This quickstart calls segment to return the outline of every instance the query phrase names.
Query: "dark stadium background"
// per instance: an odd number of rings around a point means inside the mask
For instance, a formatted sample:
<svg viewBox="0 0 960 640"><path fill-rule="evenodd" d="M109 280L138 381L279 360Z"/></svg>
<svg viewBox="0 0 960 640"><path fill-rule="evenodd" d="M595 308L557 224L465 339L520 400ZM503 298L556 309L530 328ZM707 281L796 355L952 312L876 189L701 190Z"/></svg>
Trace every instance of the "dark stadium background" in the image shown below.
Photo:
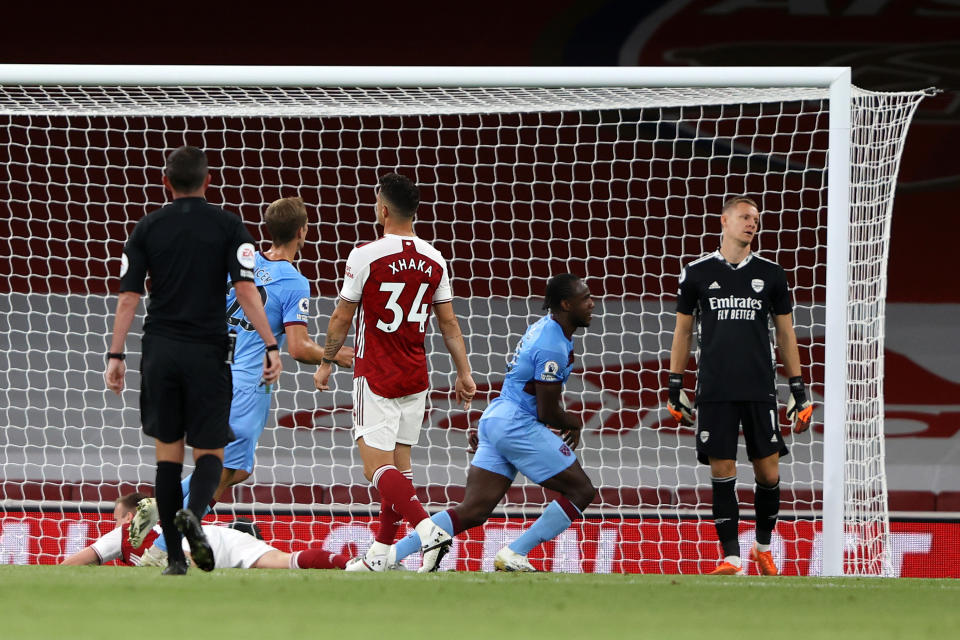
<svg viewBox="0 0 960 640"><path fill-rule="evenodd" d="M555 0L551 2L487 2L463 4L433 1L408 3L340 3L296 3L279 11L261 5L247 11L244 5L172 2L133 8L128 3L104 2L92 7L57 3L56 11L20 2L5 8L0 33L0 63L352 65L852 65L855 85L874 90L916 89L935 85L946 92L923 101L907 138L894 212L889 289L890 302L960 303L960 287L944 277L955 272L952 251L957 238L960 185L960 7L944 0L814 0L806 2L765 2L761 0L674 0L670 2L618 0Z"/></svg>

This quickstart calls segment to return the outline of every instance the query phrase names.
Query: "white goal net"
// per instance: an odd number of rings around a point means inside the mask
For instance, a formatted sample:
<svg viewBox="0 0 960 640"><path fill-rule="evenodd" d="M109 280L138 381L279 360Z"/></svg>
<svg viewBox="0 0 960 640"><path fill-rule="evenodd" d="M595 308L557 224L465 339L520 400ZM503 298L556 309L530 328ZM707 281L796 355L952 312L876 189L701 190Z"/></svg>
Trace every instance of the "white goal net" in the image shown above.
<svg viewBox="0 0 960 640"><path fill-rule="evenodd" d="M533 552L534 563L548 571L697 573L711 568L720 554L711 521L709 469L696 464L693 430L677 427L663 407L680 266L718 247L720 203L730 195L753 195L763 208L757 251L785 267L792 287L803 371L817 408L813 432L787 438L791 453L781 464L783 505L772 547L785 574L820 573L827 224L828 93L826 88L286 88L8 85L0 87L0 183L6 277L0 280L0 421L0 562L57 562L111 527L112 500L126 492L153 487L154 453L139 424L139 320L128 339L128 387L121 398L105 391L102 377L123 243L138 219L168 201L159 181L165 154L184 143L206 150L214 178L207 199L240 215L256 239L266 238L260 215L273 199L300 194L309 206L312 234L297 266L314 287L312 335L319 340L332 310L347 255L356 243L374 239L373 187L384 172L397 171L416 180L423 196L415 231L445 254L452 271L455 300L480 393L469 415L452 404L453 367L436 330L427 335L433 389L420 442L414 451L414 481L429 512L458 503L469 462L467 432L502 383L506 358L527 326L539 316L546 279L563 270L585 276L598 304L592 327L576 336L577 364L564 398L586 423L579 455L600 496L581 523ZM922 93L878 94L854 90L851 134L846 439L844 478L845 573L884 574L888 565L882 407L884 298L890 215L898 163L907 128ZM250 516L283 551L315 545L361 553L370 542L379 498L367 484L350 433L350 373L337 372L332 393L313 392L312 369L287 358L273 413L258 448L254 476L215 507L212 520ZM460 538L441 568L467 570L490 569L495 550L538 516L551 497L520 478L489 524ZM741 445L739 484L742 544L752 541L752 473Z"/></svg>

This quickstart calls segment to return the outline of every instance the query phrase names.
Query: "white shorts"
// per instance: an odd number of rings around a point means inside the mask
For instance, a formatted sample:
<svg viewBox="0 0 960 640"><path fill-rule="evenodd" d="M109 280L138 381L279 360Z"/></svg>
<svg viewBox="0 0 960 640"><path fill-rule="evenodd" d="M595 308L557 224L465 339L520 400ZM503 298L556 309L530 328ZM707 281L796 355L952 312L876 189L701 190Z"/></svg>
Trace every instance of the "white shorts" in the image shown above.
<svg viewBox="0 0 960 640"><path fill-rule="evenodd" d="M203 531L213 552L216 569L238 568L249 569L265 554L276 549L271 546L249 534L228 527L211 525L202 525ZM189 552L189 545L184 537L183 542L185 552Z"/></svg>
<svg viewBox="0 0 960 640"><path fill-rule="evenodd" d="M424 418L427 390L418 393L396 398L384 398L371 391L364 376L354 379L353 402L354 441L362 437L367 445L385 451L393 451L397 444L413 445L417 443Z"/></svg>

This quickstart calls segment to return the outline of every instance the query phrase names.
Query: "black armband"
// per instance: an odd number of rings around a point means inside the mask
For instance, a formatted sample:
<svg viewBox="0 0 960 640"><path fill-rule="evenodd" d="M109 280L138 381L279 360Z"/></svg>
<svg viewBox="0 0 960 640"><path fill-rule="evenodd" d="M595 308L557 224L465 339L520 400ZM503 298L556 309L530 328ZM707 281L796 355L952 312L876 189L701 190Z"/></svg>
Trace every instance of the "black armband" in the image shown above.
<svg viewBox="0 0 960 640"><path fill-rule="evenodd" d="M271 345L266 346L265 350L266 352L275 351L279 351L279 345L280 344L276 343Z"/></svg>
<svg viewBox="0 0 960 640"><path fill-rule="evenodd" d="M336 365L337 364L335 360L324 357L323 356L321 360L322 364Z"/></svg>
<svg viewBox="0 0 960 640"><path fill-rule="evenodd" d="M126 357L125 353L121 352L113 353L115 352L109 352L106 354L106 358L109 362L110 359L117 359L123 361Z"/></svg>

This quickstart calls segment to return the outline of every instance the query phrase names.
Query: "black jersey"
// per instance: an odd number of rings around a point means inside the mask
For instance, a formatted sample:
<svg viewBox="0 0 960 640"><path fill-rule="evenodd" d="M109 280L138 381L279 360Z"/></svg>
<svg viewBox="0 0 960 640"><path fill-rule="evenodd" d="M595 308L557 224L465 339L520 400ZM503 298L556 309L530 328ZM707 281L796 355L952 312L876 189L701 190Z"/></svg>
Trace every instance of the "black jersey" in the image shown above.
<svg viewBox="0 0 960 640"><path fill-rule="evenodd" d="M144 280L148 271L151 278L151 289L144 332L177 340L203 342L225 338L227 329L224 318L225 290L228 274L232 281L254 281L255 250L252 238L238 216L209 203L204 198L178 198L171 203L147 215L139 221L125 246L122 258L120 291L144 292Z"/></svg>
<svg viewBox="0 0 960 640"><path fill-rule="evenodd" d="M688 264L681 273L677 307L679 313L695 315L698 323L698 347L697 402L734 401L775 401L774 365L775 359L770 329L770 314L785 315L793 310L784 270L777 264L752 253L736 266L729 263L716 251Z"/></svg>

